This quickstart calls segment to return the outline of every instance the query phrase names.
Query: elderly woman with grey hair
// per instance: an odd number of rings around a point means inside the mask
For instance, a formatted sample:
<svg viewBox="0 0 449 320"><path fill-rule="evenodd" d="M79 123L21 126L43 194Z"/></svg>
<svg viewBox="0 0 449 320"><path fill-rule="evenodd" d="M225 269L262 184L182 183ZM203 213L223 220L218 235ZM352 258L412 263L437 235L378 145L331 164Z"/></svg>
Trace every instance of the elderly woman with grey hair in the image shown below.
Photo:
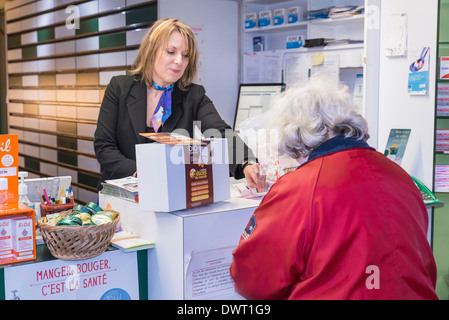
<svg viewBox="0 0 449 320"><path fill-rule="evenodd" d="M278 152L297 159L301 164L296 170L286 174L279 179L265 196L243 232L238 247L233 252L234 260L231 266L231 272L237 292L248 299L435 299L436 267L432 252L426 237L428 222L428 215L420 193L411 178L403 169L367 144L368 134L367 122L351 105L352 100L347 88L341 84L320 77L309 80L305 85L288 89L273 106L270 116L270 129L278 131Z"/></svg>

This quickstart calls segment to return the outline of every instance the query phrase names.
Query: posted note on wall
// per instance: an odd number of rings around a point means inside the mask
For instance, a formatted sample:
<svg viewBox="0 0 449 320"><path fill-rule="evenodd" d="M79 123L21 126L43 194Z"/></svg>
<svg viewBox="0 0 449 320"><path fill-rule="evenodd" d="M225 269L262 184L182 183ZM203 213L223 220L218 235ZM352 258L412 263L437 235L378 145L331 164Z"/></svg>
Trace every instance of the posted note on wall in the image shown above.
<svg viewBox="0 0 449 320"><path fill-rule="evenodd" d="M411 62L409 69L408 86L408 93L411 95L426 95L427 93L429 72L429 59L430 54L429 53L430 47L424 47L421 52L421 55Z"/></svg>
<svg viewBox="0 0 449 320"><path fill-rule="evenodd" d="M246 53L244 56L244 65L245 67L243 71L243 83L277 83L281 82L282 74L282 55L274 52L259 52L255 53Z"/></svg>
<svg viewBox="0 0 449 320"><path fill-rule="evenodd" d="M340 65L340 55L319 55L317 58L315 54L312 58L313 62L312 69L312 75L320 74L321 75L325 75L339 81Z"/></svg>
<svg viewBox="0 0 449 320"><path fill-rule="evenodd" d="M239 297L235 292L233 279L230 274L230 266L233 259L232 252L236 247L226 247L197 252L192 252L191 254L186 276L186 289L185 296L187 300L221 298L225 295L229 295L233 298Z"/></svg>

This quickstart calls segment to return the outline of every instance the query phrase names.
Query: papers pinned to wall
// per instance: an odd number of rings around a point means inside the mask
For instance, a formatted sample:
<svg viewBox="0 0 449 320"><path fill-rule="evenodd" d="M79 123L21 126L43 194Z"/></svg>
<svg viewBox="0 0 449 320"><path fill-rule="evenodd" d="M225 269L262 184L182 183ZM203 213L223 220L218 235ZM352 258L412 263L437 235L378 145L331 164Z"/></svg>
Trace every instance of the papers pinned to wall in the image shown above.
<svg viewBox="0 0 449 320"><path fill-rule="evenodd" d="M407 47L407 35L408 31L407 22L407 15L404 13L400 14L392 14L389 20L388 33L387 44L385 50L385 56L390 57L402 57L406 55Z"/></svg>
<svg viewBox="0 0 449 320"><path fill-rule="evenodd" d="M339 82L340 66L340 55L326 55L322 53L312 55L312 75L325 75L332 78Z"/></svg>
<svg viewBox="0 0 449 320"><path fill-rule="evenodd" d="M244 53L244 63L245 67L243 73L243 83L280 83L282 80L282 55L278 53L274 52L259 52L258 54L252 53Z"/></svg>

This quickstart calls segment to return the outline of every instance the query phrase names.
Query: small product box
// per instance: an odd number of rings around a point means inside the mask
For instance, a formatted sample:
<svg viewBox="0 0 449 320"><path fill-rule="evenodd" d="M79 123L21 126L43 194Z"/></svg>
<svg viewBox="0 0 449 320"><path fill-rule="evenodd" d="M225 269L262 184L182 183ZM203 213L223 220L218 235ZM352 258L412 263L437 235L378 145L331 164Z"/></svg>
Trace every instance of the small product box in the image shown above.
<svg viewBox="0 0 449 320"><path fill-rule="evenodd" d="M287 37L286 46L287 49L292 49L299 48L303 46L303 42L302 37L301 35L297 35L295 36L289 36Z"/></svg>
<svg viewBox="0 0 449 320"><path fill-rule="evenodd" d="M13 250L13 255L16 260L20 260L29 259L34 257L35 244L34 233L34 222L31 218L23 216L23 217L12 219L12 228Z"/></svg>
<svg viewBox="0 0 449 320"><path fill-rule="evenodd" d="M10 218L6 218L2 219L0 217L0 260L1 260L12 257L12 229L11 220Z"/></svg>
<svg viewBox="0 0 449 320"><path fill-rule="evenodd" d="M256 52L264 51L264 36L258 36L253 38L253 51Z"/></svg>
<svg viewBox="0 0 449 320"><path fill-rule="evenodd" d="M439 140L449 140L449 129L437 129L436 132L436 139Z"/></svg>
<svg viewBox="0 0 449 320"><path fill-rule="evenodd" d="M436 140L436 145L435 150L438 152L442 152L449 151L449 140Z"/></svg>
<svg viewBox="0 0 449 320"><path fill-rule="evenodd" d="M227 144L227 139L200 140L192 140L188 142L177 142L158 140L164 136L150 133L151 134L140 134L161 143L146 143L136 145L136 159L138 176L139 198L139 206L141 210L165 212L194 208L229 199L230 195L229 164ZM165 136L170 135L165 132Z"/></svg>
<svg viewBox="0 0 449 320"><path fill-rule="evenodd" d="M285 23L285 9L281 8L282 9L277 9L273 10L273 24L276 25L281 25Z"/></svg>
<svg viewBox="0 0 449 320"><path fill-rule="evenodd" d="M449 84L445 83L440 83L438 84L437 93L437 106L449 106Z"/></svg>
<svg viewBox="0 0 449 320"><path fill-rule="evenodd" d="M270 11L263 11L259 12L259 22L258 26L261 27L266 27L271 25L272 23L272 12Z"/></svg>
<svg viewBox="0 0 449 320"><path fill-rule="evenodd" d="M447 83L438 83L438 85L437 92L438 96L444 96L449 97L449 84Z"/></svg>
<svg viewBox="0 0 449 320"><path fill-rule="evenodd" d="M251 29L257 27L257 13L249 13L245 15L245 29Z"/></svg>
<svg viewBox="0 0 449 320"><path fill-rule="evenodd" d="M301 7L297 6L292 7L288 8L288 24L295 23L296 23L300 21Z"/></svg>
<svg viewBox="0 0 449 320"><path fill-rule="evenodd" d="M440 79L449 79L449 56L443 56L441 57L440 58Z"/></svg>
<svg viewBox="0 0 449 320"><path fill-rule="evenodd" d="M447 106L437 105L437 116L449 116L449 106Z"/></svg>

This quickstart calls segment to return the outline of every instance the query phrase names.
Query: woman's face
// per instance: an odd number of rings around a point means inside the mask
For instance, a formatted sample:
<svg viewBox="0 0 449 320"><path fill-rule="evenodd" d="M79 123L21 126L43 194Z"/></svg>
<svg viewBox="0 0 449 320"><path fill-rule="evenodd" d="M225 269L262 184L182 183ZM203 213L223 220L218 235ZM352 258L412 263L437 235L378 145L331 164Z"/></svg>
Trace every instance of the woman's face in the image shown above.
<svg viewBox="0 0 449 320"><path fill-rule="evenodd" d="M182 77L189 61L189 52L187 43L185 39L178 31L174 31L169 37L166 48L160 48L157 52L152 75L153 81L157 83L160 86L166 87L174 83Z"/></svg>

